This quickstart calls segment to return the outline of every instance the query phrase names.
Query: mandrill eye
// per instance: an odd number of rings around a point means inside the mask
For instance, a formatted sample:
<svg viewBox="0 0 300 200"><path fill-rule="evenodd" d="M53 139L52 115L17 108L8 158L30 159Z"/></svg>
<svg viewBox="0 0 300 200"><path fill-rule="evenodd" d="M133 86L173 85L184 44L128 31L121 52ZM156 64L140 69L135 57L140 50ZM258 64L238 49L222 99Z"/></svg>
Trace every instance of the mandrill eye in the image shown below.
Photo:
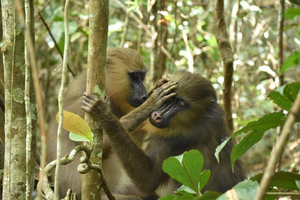
<svg viewBox="0 0 300 200"><path fill-rule="evenodd" d="M184 107L186 104L182 99L180 102L180 106Z"/></svg>

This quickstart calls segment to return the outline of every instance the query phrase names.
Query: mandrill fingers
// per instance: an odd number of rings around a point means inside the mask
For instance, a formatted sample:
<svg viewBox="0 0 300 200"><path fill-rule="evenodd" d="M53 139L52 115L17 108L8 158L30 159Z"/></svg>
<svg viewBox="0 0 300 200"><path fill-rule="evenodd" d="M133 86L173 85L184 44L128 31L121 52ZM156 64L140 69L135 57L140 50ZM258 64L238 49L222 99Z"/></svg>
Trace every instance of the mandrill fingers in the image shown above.
<svg viewBox="0 0 300 200"><path fill-rule="evenodd" d="M86 92L83 93L82 109L93 116L94 117L100 117L103 115L108 115L108 114L110 111L109 106L109 102L108 97L106 100L102 100L93 95L91 95Z"/></svg>
<svg viewBox="0 0 300 200"><path fill-rule="evenodd" d="M144 104L145 105L152 108L152 110L154 110L162 106L165 101L176 95L176 93L174 90L178 87L178 83L173 81L170 81L153 90L152 94L150 96Z"/></svg>
<svg viewBox="0 0 300 200"><path fill-rule="evenodd" d="M133 131L147 119L152 111L155 110L163 105L163 103L177 94L173 91L178 87L178 83L177 83L173 81L169 81L169 82L165 84L158 88L154 89L152 93L148 99L139 107L121 118L120 121L124 129L128 131L128 132L132 132Z"/></svg>

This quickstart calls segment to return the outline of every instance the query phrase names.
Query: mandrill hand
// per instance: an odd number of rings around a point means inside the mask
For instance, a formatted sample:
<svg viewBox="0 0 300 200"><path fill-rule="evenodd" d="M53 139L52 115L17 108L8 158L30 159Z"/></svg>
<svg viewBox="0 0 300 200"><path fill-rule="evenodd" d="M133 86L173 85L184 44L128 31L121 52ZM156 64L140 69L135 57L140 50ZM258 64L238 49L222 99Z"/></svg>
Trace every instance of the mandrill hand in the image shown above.
<svg viewBox="0 0 300 200"><path fill-rule="evenodd" d="M95 96L86 92L84 92L83 94L83 98L82 105L83 103L82 109L86 112L92 115L93 118L99 122L102 123L106 120L103 119L107 119L112 115L109 108L109 99L107 98L104 100L102 100Z"/></svg>
<svg viewBox="0 0 300 200"><path fill-rule="evenodd" d="M166 74L168 75L164 75L160 80L159 79L157 85L156 83L156 88L160 87L165 84L169 82L173 79L173 76L170 74Z"/></svg>
<svg viewBox="0 0 300 200"><path fill-rule="evenodd" d="M168 80L168 81L162 84L157 88L153 90L150 96L146 101L144 104L147 105L151 105L152 109L153 110L154 110L162 106L164 102L176 95L175 89L178 87L178 83L171 80Z"/></svg>

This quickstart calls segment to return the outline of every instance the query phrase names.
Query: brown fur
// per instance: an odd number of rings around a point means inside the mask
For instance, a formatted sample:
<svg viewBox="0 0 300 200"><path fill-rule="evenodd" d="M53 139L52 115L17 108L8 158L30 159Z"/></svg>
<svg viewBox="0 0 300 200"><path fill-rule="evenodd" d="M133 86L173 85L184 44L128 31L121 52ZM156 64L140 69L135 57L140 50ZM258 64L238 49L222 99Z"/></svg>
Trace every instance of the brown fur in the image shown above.
<svg viewBox="0 0 300 200"><path fill-rule="evenodd" d="M176 91L177 95L161 107L153 111L162 116L159 120L155 120L152 114L150 116L151 125L149 122L145 127L149 134L142 147L126 131L120 122L111 114L107 108L106 103L90 95L84 96L84 110L92 115L104 128L111 141L112 145L125 169L128 175L141 192L143 196L153 195L155 193L161 196L171 193L181 185L173 180L166 174L162 170L162 164L164 160L170 156L175 156L192 149L197 149L204 155L204 168L211 170L211 178L207 185L203 191L210 190L224 192L232 187L239 182L245 179L245 173L241 161L236 161L234 174L231 169L230 158L233 143L231 140L221 152L219 164L214 156L215 148L225 139L230 135L224 119L224 114L217 102L216 97L216 93L210 81L202 77L198 74L194 74L184 71L180 71L175 75L173 80L179 83L178 87ZM156 122L160 126L163 122L169 126L162 128L153 127ZM174 110L178 110L178 112L170 113Z"/></svg>

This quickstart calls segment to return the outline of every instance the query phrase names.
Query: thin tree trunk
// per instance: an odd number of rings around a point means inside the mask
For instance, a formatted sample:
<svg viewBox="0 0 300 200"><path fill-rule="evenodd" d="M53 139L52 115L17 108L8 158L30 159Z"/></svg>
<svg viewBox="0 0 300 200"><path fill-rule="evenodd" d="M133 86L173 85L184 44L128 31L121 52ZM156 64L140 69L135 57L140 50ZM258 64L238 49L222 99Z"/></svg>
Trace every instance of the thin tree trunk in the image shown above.
<svg viewBox="0 0 300 200"><path fill-rule="evenodd" d="M284 23L284 19L285 1L283 0L279 0L278 20L278 70L279 72L283 64L283 35ZM284 84L284 76L282 73L279 77L279 86L285 85Z"/></svg>
<svg viewBox="0 0 300 200"><path fill-rule="evenodd" d="M33 116L36 116L37 112L34 105L36 104L35 97L35 92L33 84L33 80L31 74L32 60L35 60L34 35L34 4L33 0L25 0L25 14L19 14L24 22L26 28L25 41L25 47L26 45L25 54L25 61L26 65L25 76L25 106L27 123L26 144L26 200L33 199L32 194L34 190L35 171L36 157L36 130L37 132L36 123L36 118ZM21 11L22 5L19 5Z"/></svg>
<svg viewBox="0 0 300 200"><path fill-rule="evenodd" d="M158 11L160 10L164 10L166 6L166 2L163 0L159 0L161 1L148 1L147 9L148 9L149 16L153 16L154 17L150 19L152 38L152 48L150 56L150 76L151 80L150 83L150 88L152 88L154 84L155 83L161 78L165 70L166 57L165 53L161 50L161 46L165 47L167 39L168 34L168 30L164 20L161 20L158 24Z"/></svg>
<svg viewBox="0 0 300 200"><path fill-rule="evenodd" d="M109 5L108 0L90 0L89 3L89 34L88 62L87 75L87 85L86 89L88 93L92 93L100 96L101 99L104 99L105 93L105 75L106 55L107 43L108 25L108 21ZM100 177L98 173L94 171L91 171L82 177L82 199L84 200L101 199L101 194L99 189L101 184ZM94 146L93 151L91 157L91 161L93 164L97 164L101 166L102 160L102 138L103 134L102 130L97 129L93 120L90 115L86 114L85 119L89 124L94 135Z"/></svg>
<svg viewBox="0 0 300 200"><path fill-rule="evenodd" d="M223 61L224 69L224 74L223 95L223 100L224 108L226 115L226 120L230 131L233 131L233 127L232 110L231 111L232 106L231 103L232 99L232 95L233 65L233 53L228 37L224 16L224 4L223 0L217 0L216 4L215 19L216 26L215 29L215 33L220 53Z"/></svg>
<svg viewBox="0 0 300 200"><path fill-rule="evenodd" d="M15 1L6 0L2 0L3 28L3 45L2 52L4 57L5 102L6 109L5 116L5 160L3 184L3 199L9 200L10 199L25 199L26 171L26 118L24 100L24 84L25 80L24 73L25 60L24 51L24 36L17 15Z"/></svg>
<svg viewBox="0 0 300 200"><path fill-rule="evenodd" d="M68 56L69 52L69 33L68 18L69 0L65 0L64 13L64 21L65 37L64 50L63 61L61 77L61 85L59 93L58 101L59 113L59 122L57 134L57 152L56 157L57 163L55 173L55 178L54 185L55 191L54 196L54 200L59 200L59 185L60 175L59 177L60 169L60 165L61 151L62 145L61 141L63 128L63 123L64 117L63 113L64 109L64 92L66 88L67 80L66 73L67 75Z"/></svg>
<svg viewBox="0 0 300 200"><path fill-rule="evenodd" d="M0 169L3 169L4 167L4 130L4 123L5 121L4 116L4 112L1 108L0 110ZM2 99L4 104L4 98L5 100L4 93L4 76L3 71L4 73L3 62L3 56L0 56L0 94L3 99ZM0 41L2 41L2 12L1 8L2 8L1 4L1 0L0 2Z"/></svg>

